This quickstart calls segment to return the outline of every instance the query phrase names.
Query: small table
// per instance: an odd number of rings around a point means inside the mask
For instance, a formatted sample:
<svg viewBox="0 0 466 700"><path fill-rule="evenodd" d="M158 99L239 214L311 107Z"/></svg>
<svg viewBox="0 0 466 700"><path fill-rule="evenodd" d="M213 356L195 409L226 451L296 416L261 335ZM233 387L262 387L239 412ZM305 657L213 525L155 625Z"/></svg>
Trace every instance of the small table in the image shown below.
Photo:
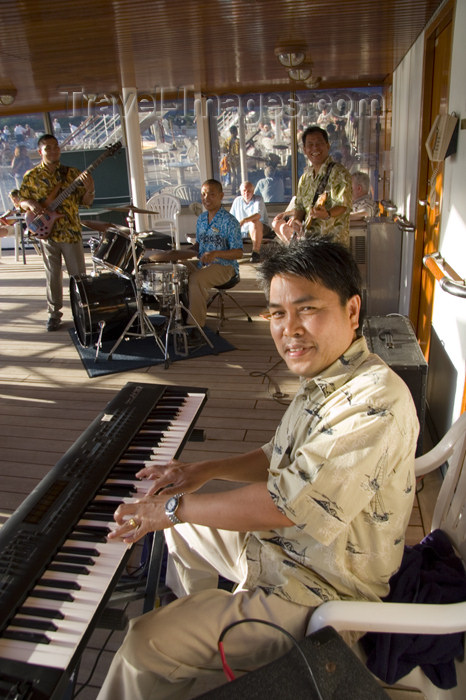
<svg viewBox="0 0 466 700"><path fill-rule="evenodd" d="M175 168L177 171L177 181L179 185L185 184L185 170L190 167L194 167L195 164L187 161L168 161L168 168Z"/></svg>
<svg viewBox="0 0 466 700"><path fill-rule="evenodd" d="M279 151L279 152L280 157L281 155L282 165L286 165L286 157L287 153L285 153L289 150L289 146L286 144L280 144L278 143L273 145L273 149Z"/></svg>

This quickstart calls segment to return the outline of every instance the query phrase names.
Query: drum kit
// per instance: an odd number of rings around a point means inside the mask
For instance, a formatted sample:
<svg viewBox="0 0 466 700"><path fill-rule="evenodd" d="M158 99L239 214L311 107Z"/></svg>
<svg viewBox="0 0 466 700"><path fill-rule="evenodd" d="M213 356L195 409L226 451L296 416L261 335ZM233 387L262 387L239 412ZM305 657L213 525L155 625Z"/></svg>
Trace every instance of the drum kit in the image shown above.
<svg viewBox="0 0 466 700"><path fill-rule="evenodd" d="M111 209L126 212L128 227L97 221L85 223L87 227L100 233L100 237L89 240L93 264L92 274L78 277L72 277L70 281L70 300L76 333L79 343L86 348L93 346L96 350L96 362L104 340L116 340L106 358L110 360L122 341L128 337L144 338L151 335L163 355L166 369L169 364L169 337L173 336L174 353L185 356L189 355L188 338L188 329L197 327L206 343L212 348L212 344L190 313L186 305L188 296L188 271L184 265L171 262L175 257L175 250L148 250L143 241L159 237L164 248L169 237L160 234L135 232L134 213L155 213L132 205ZM164 318L160 325L154 326L146 311L148 307ZM188 317L193 323L187 323Z"/></svg>

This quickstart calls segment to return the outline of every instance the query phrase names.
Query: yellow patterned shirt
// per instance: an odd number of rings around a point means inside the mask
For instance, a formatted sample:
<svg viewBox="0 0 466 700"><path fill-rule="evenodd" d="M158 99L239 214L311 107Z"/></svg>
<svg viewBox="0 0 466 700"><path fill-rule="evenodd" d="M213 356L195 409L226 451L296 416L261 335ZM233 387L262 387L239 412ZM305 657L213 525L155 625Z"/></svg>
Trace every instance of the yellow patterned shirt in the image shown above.
<svg viewBox="0 0 466 700"><path fill-rule="evenodd" d="M269 459L268 489L275 504L296 526L248 534L245 547L248 566L246 588L258 587L297 603L312 607L332 599L378 600L389 592L388 581L400 565L415 493L414 458L419 427L415 407L408 387L377 355L369 353L365 339L360 337L341 357L319 376L304 382L284 415L273 440L262 448Z"/></svg>
<svg viewBox="0 0 466 700"><path fill-rule="evenodd" d="M313 205L314 196L321 182L326 175L328 167L333 161L329 156L321 166L317 175L312 166L308 166L299 180L295 208L305 212L305 223L306 235L321 235L328 236L349 247L349 224L352 205L352 182L351 175L347 169L339 163L334 163L327 183L324 190L328 196L324 206L328 210L336 206L343 206L347 210L342 214L329 220L313 219L307 222L307 216Z"/></svg>
<svg viewBox="0 0 466 700"><path fill-rule="evenodd" d="M59 185L58 194L74 181L79 175L81 171L75 168L61 165L52 174L44 164L41 163L25 173L20 190L20 199L32 199L36 201L45 200L58 184ZM63 216L56 220L48 240L69 243L76 243L81 241L81 225L78 208L82 203L82 199L86 191L84 186L78 186L63 202L55 211Z"/></svg>

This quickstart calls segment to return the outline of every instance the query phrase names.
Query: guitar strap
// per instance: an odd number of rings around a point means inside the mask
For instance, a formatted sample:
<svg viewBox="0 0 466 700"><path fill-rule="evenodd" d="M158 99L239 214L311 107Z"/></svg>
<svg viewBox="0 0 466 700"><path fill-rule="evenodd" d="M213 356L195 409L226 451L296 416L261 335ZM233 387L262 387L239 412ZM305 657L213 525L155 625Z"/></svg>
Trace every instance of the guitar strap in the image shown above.
<svg viewBox="0 0 466 700"><path fill-rule="evenodd" d="M326 173L320 182L317 188L313 199L312 206L313 207L317 201L320 195L324 192L328 182L331 172L333 168L336 163L332 162L328 165Z"/></svg>
<svg viewBox="0 0 466 700"><path fill-rule="evenodd" d="M59 169L59 174L62 181L63 182L65 182L69 169L69 167L65 165L60 164Z"/></svg>

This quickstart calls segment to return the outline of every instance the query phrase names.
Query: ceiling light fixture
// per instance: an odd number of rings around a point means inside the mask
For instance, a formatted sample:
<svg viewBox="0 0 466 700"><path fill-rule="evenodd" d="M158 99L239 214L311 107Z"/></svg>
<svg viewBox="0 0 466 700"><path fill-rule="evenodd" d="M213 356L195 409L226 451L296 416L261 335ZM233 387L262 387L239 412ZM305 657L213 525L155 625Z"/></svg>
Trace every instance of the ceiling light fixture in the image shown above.
<svg viewBox="0 0 466 700"><path fill-rule="evenodd" d="M8 106L12 104L15 100L17 92L16 89L4 88L0 88L0 104L4 106Z"/></svg>
<svg viewBox="0 0 466 700"><path fill-rule="evenodd" d="M292 45L284 47L277 47L275 50L275 54L279 62L286 68L293 68L299 66L304 62L306 54L306 47L302 45Z"/></svg>
<svg viewBox="0 0 466 700"><path fill-rule="evenodd" d="M302 63L299 67L290 69L288 72L289 76L292 80L299 81L303 82L311 78L312 74L312 64L306 64Z"/></svg>
<svg viewBox="0 0 466 700"><path fill-rule="evenodd" d="M311 89L317 88L320 84L323 78L319 77L314 78L311 76L310 78L305 81L306 88L307 87Z"/></svg>

